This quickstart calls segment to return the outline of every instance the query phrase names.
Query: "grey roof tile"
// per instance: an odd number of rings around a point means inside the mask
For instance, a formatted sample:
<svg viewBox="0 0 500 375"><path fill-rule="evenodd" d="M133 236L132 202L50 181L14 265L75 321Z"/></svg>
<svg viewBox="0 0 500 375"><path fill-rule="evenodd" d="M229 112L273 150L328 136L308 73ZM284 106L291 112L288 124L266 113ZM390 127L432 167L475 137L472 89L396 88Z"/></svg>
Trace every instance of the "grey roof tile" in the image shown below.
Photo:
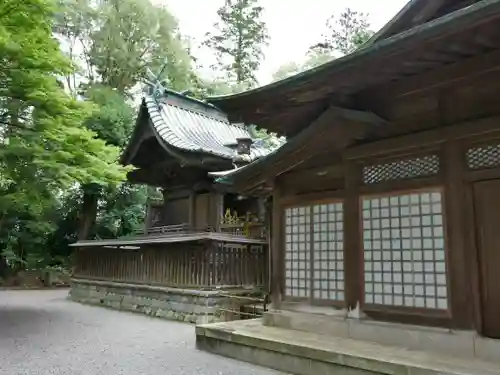
<svg viewBox="0 0 500 375"><path fill-rule="evenodd" d="M210 154L227 159L238 160L242 158L250 162L266 155L270 152L258 143L251 145L250 155L238 155L236 151L227 145L236 143L237 138L251 138L250 132L242 126L229 123L226 116L220 112L215 116L178 105L177 102L172 103L167 100L157 100L151 96L144 96L143 103L147 109L153 125L161 139L169 145L186 151Z"/></svg>

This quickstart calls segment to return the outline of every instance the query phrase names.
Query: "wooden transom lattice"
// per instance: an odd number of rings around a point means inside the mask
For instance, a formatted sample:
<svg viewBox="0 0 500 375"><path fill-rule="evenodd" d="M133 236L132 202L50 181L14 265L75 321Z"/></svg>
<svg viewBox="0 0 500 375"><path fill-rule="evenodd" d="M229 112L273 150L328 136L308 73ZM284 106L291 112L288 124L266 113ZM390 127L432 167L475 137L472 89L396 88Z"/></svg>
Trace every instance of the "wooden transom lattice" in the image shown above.
<svg viewBox="0 0 500 375"><path fill-rule="evenodd" d="M363 169L363 182L366 184L373 184L382 182L430 176L437 174L439 171L439 157L436 155L428 155L425 156L409 159L366 166Z"/></svg>
<svg viewBox="0 0 500 375"><path fill-rule="evenodd" d="M466 157L467 167L472 170L486 168L491 168L500 166L500 144L495 144L493 145L485 145L469 148L466 153Z"/></svg>

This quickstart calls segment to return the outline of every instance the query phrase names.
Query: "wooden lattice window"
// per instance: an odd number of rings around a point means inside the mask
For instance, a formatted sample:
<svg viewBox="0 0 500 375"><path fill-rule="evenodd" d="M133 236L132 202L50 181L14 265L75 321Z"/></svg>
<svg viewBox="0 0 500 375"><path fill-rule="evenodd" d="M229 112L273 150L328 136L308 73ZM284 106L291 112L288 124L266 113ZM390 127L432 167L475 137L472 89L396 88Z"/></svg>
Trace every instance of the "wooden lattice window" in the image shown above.
<svg viewBox="0 0 500 375"><path fill-rule="evenodd" d="M428 156L417 157L409 159L365 166L363 169L363 182L366 184L374 184L382 182L409 179L436 175L439 171L439 157L436 155L426 155Z"/></svg>
<svg viewBox="0 0 500 375"><path fill-rule="evenodd" d="M474 170L486 168L492 168L500 166L500 144L492 144L488 145L484 145L473 147L468 149L466 153L466 160L468 168Z"/></svg>
<svg viewBox="0 0 500 375"><path fill-rule="evenodd" d="M344 278L343 223L343 203L333 203L313 206L313 226L314 230L313 239L313 299L343 301L344 299Z"/></svg>
<svg viewBox="0 0 500 375"><path fill-rule="evenodd" d="M285 279L286 295L290 297L311 298L315 300L338 301L344 301L344 279L343 226L343 204L339 202L326 204L289 208L285 210Z"/></svg>
<svg viewBox="0 0 500 375"><path fill-rule="evenodd" d="M365 304L398 306L444 310L448 308L446 266L442 195L440 191L427 191L410 194L398 194L376 197L366 197L362 199L363 219L364 267Z"/></svg>
<svg viewBox="0 0 500 375"><path fill-rule="evenodd" d="M285 279L286 295L292 297L308 297L310 292L309 290L310 282L310 263L311 241L311 207L294 207L285 210L285 269L286 275Z"/></svg>

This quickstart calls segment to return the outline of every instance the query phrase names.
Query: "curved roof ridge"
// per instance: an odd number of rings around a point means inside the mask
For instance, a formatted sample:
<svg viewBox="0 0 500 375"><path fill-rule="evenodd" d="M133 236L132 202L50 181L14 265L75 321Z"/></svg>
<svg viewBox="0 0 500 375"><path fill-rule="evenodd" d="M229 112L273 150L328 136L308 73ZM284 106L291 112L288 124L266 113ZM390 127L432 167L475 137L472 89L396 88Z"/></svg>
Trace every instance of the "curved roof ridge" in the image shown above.
<svg viewBox="0 0 500 375"><path fill-rule="evenodd" d="M235 150L226 145L235 143L237 138L252 138L248 130L242 126L230 123L227 119L216 118L167 101L158 101L153 97L148 95L143 97L143 102L148 111L151 122L156 132L164 142L171 146L185 151L205 153L232 160L239 156ZM252 145L247 161L252 161L268 154L268 150L256 145Z"/></svg>

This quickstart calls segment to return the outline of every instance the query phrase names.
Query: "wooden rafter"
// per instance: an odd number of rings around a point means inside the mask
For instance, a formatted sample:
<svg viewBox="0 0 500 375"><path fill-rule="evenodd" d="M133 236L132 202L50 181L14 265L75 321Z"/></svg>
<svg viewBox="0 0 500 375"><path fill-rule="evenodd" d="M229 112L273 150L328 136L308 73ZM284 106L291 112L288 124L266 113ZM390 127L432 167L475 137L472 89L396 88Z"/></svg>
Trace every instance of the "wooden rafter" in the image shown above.
<svg viewBox="0 0 500 375"><path fill-rule="evenodd" d="M323 150L327 149L331 151L343 149L357 140L366 136L374 126L386 125L386 121L372 113L331 106L325 111L306 129L287 143L280 151L270 156L261 162L242 171L240 176L236 177L235 186L237 190L250 190L270 179L286 172L301 164Z"/></svg>

